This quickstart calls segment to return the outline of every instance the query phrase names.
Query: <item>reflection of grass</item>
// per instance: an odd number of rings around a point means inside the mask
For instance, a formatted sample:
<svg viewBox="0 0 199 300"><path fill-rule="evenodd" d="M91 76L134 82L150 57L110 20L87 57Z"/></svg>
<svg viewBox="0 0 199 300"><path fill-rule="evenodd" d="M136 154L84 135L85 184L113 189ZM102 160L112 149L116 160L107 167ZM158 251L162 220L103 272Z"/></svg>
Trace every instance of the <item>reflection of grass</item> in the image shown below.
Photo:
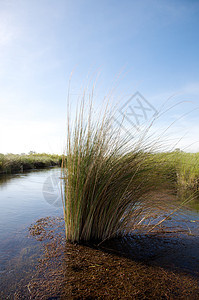
<svg viewBox="0 0 199 300"><path fill-rule="evenodd" d="M68 117L67 156L67 167L63 168L63 176L65 180L65 193L63 199L65 219L66 234L66 238L72 241L89 240L103 240L126 232L131 228L145 219L151 212L152 208L158 205L156 201L147 196L149 192L157 189L164 188L173 181L168 178L168 173L165 169L165 163L161 161L162 157L154 156L150 154L151 145L147 146L143 142L143 135L135 139L128 140L128 137L121 134L121 127L117 131L113 125L113 110L107 108L97 118L94 114L91 106L87 114L82 101L81 107L77 112L75 124L71 128L70 121L70 117Z"/></svg>
<svg viewBox="0 0 199 300"><path fill-rule="evenodd" d="M20 172L26 170L32 169L43 168L56 165L60 165L61 163L61 157L58 155L52 155L43 153L41 154L33 154L25 155L27 154L22 155L14 154L5 154L7 155L0 154L0 173L13 173Z"/></svg>

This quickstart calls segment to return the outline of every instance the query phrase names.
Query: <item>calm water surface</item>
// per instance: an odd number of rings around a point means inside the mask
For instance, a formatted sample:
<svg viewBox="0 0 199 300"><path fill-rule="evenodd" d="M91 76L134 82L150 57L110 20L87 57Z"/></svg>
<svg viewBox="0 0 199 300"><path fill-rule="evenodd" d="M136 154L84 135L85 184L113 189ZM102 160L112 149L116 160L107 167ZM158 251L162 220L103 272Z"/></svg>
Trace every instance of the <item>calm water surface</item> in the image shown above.
<svg viewBox="0 0 199 300"><path fill-rule="evenodd" d="M61 195L60 190L61 172L60 168L54 168L50 169L33 171L27 173L5 176L0 176L0 290L4 290L4 296L7 290L9 295L14 295L18 283L25 285L24 278L30 276L36 261L39 256L39 249L40 245L32 238L28 234L28 229L30 225L40 218L51 216L62 216ZM184 210L178 219L172 217L168 225L175 226L181 224L184 228L193 232L196 230L196 235L199 236L198 232L199 222L199 201L196 201L190 205L190 210ZM194 260L192 260L195 269L196 264L199 266L198 239L194 249L193 241L191 241L193 252ZM131 249L130 253L137 253L137 248L136 251ZM190 266L190 260L187 264ZM13 299L11 297L6 299ZM163 261L161 257L161 263ZM179 224L179 219L181 220ZM1 291L0 296L1 299Z"/></svg>
<svg viewBox="0 0 199 300"><path fill-rule="evenodd" d="M60 172L60 168L50 169L51 170L34 171L24 174L5 176L0 178L0 243L6 237L11 236L22 230L38 219L38 218L55 215L62 212L60 199L60 186L59 182Z"/></svg>
<svg viewBox="0 0 199 300"><path fill-rule="evenodd" d="M31 242L27 239L28 233L28 227L34 222L40 218L51 216L61 215L62 213L60 189L60 168L52 168L52 169L33 171L27 173L3 176L0 177L0 274L3 273L5 266L10 259L23 248L25 244Z"/></svg>

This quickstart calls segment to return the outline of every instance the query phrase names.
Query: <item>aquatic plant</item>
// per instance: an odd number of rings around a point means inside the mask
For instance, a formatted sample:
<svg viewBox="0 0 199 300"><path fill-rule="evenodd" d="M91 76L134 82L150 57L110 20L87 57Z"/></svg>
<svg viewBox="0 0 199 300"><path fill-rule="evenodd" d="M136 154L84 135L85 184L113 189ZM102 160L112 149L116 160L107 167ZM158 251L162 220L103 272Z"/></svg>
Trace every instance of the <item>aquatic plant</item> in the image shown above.
<svg viewBox="0 0 199 300"><path fill-rule="evenodd" d="M158 145L147 138L148 129L141 133L136 138L133 134L129 136L125 131L122 131L122 123L119 127L115 126L115 114L116 108L106 103L102 108L99 114L94 112L92 100L87 108L83 95L83 99L76 109L76 117L74 122L72 122L70 109L68 104L67 133L67 143L66 147L67 165L62 164L63 191L63 197L62 195L65 223L66 239L74 242L96 240L102 241L109 238L127 233L149 217L154 209L159 203L159 199L154 199L149 192L170 187L173 181L168 179L168 172L165 172L165 160L162 160L162 156L155 155L152 151L157 150Z"/></svg>

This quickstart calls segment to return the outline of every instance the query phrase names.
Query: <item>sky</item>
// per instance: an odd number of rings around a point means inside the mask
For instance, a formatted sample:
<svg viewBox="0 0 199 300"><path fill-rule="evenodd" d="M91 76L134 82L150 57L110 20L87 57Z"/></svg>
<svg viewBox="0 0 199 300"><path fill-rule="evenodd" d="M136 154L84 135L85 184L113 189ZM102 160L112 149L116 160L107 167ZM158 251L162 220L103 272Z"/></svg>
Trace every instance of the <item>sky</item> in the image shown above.
<svg viewBox="0 0 199 300"><path fill-rule="evenodd" d="M62 153L66 142L67 99L69 82L72 71L71 85L69 95L72 103L76 103L76 99L80 96L83 88L89 86L96 82L94 96L96 103L100 106L104 97L113 89L113 102L119 103L119 110L131 99L130 109L141 102L156 112L164 112L152 128L160 133L169 127L165 138L171 141L172 146L186 151L199 152L199 44L199 1L167 0L125 0L121 1L115 0L83 0L0 0L0 153L27 153L31 151L53 153ZM135 96L138 91L141 96L140 101ZM129 113L129 117L133 118L133 114ZM144 118L149 120L150 116ZM144 119L143 114L140 119Z"/></svg>

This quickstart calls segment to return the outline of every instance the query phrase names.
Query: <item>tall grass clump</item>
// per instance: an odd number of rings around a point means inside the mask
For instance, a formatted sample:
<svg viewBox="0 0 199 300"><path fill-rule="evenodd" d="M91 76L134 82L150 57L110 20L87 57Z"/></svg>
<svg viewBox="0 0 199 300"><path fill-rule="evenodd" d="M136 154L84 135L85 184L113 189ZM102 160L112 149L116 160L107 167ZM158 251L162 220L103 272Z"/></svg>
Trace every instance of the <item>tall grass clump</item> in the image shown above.
<svg viewBox="0 0 199 300"><path fill-rule="evenodd" d="M63 162L62 169L62 174L64 181L63 198L62 196L64 211L66 239L75 242L95 240L102 241L109 238L124 234L139 224L149 216L153 208L158 205L158 199L151 198L150 192L168 187L168 181L164 175L164 163L162 164L160 159L154 159L154 155L152 155L153 143L146 142L145 134L140 134L137 138L129 136L122 131L122 127L116 127L114 121L114 117L116 109L107 104L104 105L99 114L95 113L91 102L87 108L83 99L76 110L76 118L72 122L69 105L68 106L67 129L67 143L66 147L67 167Z"/></svg>

